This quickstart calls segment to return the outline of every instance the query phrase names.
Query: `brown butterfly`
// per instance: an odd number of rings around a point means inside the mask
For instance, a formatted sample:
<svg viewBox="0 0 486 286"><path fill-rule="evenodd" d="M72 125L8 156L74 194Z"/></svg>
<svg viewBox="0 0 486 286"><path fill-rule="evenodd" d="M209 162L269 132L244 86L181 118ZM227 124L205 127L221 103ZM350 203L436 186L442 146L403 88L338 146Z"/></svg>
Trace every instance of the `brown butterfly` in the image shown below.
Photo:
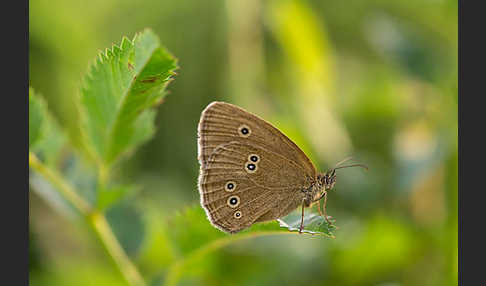
<svg viewBox="0 0 486 286"><path fill-rule="evenodd" d="M322 216L330 223L326 214L327 192L334 187L336 180L336 169L355 166L367 167L361 164L337 167L342 161L325 173L318 173L310 160L299 147L280 131L264 120L234 105L223 102L211 102L202 113L198 127L198 158L200 163L199 188L201 203L212 225L221 230L230 233L235 233L249 227L254 223L278 219L288 214L299 206L302 206L302 215L299 233L303 230L304 207L309 207L315 202L324 199L323 212L318 208Z"/></svg>

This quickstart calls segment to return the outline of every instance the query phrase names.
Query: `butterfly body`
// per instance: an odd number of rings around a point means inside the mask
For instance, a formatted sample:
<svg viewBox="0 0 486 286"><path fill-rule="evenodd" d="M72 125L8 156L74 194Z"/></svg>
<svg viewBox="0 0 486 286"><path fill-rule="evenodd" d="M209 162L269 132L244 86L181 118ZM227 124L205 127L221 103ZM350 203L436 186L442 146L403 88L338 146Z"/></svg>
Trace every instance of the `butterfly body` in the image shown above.
<svg viewBox="0 0 486 286"><path fill-rule="evenodd" d="M323 174L317 173L315 167L303 151L286 136L266 121L236 106L222 102L213 102L203 111L198 127L198 159L200 163L199 188L201 203L212 225L226 232L234 233L249 227L254 223L278 219L288 214L299 206L308 207L320 199L335 185L335 170Z"/></svg>

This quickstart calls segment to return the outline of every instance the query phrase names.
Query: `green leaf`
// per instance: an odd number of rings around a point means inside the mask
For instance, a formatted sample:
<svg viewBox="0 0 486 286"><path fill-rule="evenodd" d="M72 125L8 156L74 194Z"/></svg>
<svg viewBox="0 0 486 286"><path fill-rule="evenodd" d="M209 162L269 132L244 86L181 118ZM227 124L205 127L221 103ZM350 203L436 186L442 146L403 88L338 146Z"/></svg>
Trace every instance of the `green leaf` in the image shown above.
<svg viewBox="0 0 486 286"><path fill-rule="evenodd" d="M135 256L142 245L146 232L145 225L140 211L134 206L127 202L125 203L116 205L107 211L106 217L114 233L124 250L128 255Z"/></svg>
<svg viewBox="0 0 486 286"><path fill-rule="evenodd" d="M55 166L67 142L67 138L58 124L48 110L47 104L40 94L34 92L34 88L29 88L29 151L32 151L40 157L44 163L50 166Z"/></svg>
<svg viewBox="0 0 486 286"><path fill-rule="evenodd" d="M298 231L290 231L286 228L280 226L278 221L273 221L254 224L249 228L235 234L227 234L212 226L209 221L203 209L199 205L186 209L176 215L168 221L166 229L170 241L176 255L181 257L169 268L166 279L166 285L176 285L181 275L189 266L191 262L200 257L218 249L243 240L261 236L276 235L299 235ZM301 234L303 236L309 236L309 233L321 233L328 236L323 229L316 229L311 225L312 229ZM311 217L312 213L307 215Z"/></svg>
<svg viewBox="0 0 486 286"><path fill-rule="evenodd" d="M251 227L235 234L227 234L212 226L207 217L203 209L199 206L188 208L171 218L168 222L167 230L169 231L169 236L173 238L173 242L180 254L184 255L202 247L219 239L232 240L265 234L298 233L298 228L300 224L300 208L278 221L273 221L253 224ZM332 232L336 226L328 226L326 220L315 213L309 212L304 216L304 229L302 235L315 234L321 234L328 237L333 237ZM283 227L282 222L288 225ZM194 241L194 237L199 238Z"/></svg>
<svg viewBox="0 0 486 286"><path fill-rule="evenodd" d="M179 212L174 216L168 219L166 228L168 232L168 235L179 255L185 256L184 255L212 241L225 237L226 234L212 226L208 220L204 211L200 206L196 206L192 207L189 207ZM193 237L197 237L198 239L194 241Z"/></svg>
<svg viewBox="0 0 486 286"><path fill-rule="evenodd" d="M328 217L332 223L331 226L323 217L318 214L314 213L308 211L304 216L304 220L303 223L304 227L301 233L317 234L326 236L331 238L335 238L332 231L337 230L333 220L329 215ZM301 212L300 208L292 212L288 215L278 220L280 224L280 226L294 232L298 232L300 227L301 221Z"/></svg>
<svg viewBox="0 0 486 286"><path fill-rule="evenodd" d="M45 104L40 97L34 95L34 90L31 88L29 88L29 148L35 145L35 144L39 139L41 135L41 129Z"/></svg>
<svg viewBox="0 0 486 286"><path fill-rule="evenodd" d="M100 161L107 165L111 164L123 154L133 149L151 137L154 132L153 122L156 112L150 108L160 103L166 93L165 88L170 81L177 67L176 59L161 46L158 38L152 31L148 29L136 35L132 42L124 37L119 47L115 45L101 54L98 59L92 66L84 81L84 85L81 92L81 112L83 116L83 130L86 140Z"/></svg>
<svg viewBox="0 0 486 286"><path fill-rule="evenodd" d="M112 186L106 187L101 187L98 189L97 208L101 210L105 210L109 208L113 205L118 202L127 195L135 190L136 187L131 185L116 185Z"/></svg>
<svg viewBox="0 0 486 286"><path fill-rule="evenodd" d="M234 240L252 233L265 232L288 232L288 231L280 227L276 221L256 224L251 227L236 234L228 234L212 226L201 206L197 205L197 206L187 208L168 220L167 230L175 248L179 253L181 255L185 255L208 244L220 239L225 239ZM197 236L197 240L193 239Z"/></svg>
<svg viewBox="0 0 486 286"><path fill-rule="evenodd" d="M67 147L67 138L47 108L47 104L39 93L35 93L33 88L29 88L29 151L35 154L43 164L56 171L61 173L66 165L66 160L61 159L69 158L73 155ZM75 217L77 213L70 203L62 196L56 190L52 183L45 179L45 177L35 172L30 172L29 177L29 184L35 192L46 200L53 208L70 217Z"/></svg>

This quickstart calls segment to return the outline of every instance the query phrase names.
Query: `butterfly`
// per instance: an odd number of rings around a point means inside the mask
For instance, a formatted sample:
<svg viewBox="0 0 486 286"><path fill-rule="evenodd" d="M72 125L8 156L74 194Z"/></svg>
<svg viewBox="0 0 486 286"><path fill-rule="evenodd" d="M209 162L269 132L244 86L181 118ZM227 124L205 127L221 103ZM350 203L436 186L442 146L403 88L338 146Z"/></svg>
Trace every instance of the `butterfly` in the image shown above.
<svg viewBox="0 0 486 286"><path fill-rule="evenodd" d="M318 207L319 212L330 224L326 211L327 193L334 187L336 180L336 169L357 166L368 168L361 164L339 166L344 160L325 173L318 173L312 162L299 147L275 127L261 118L234 105L223 102L212 102L203 110L198 126L198 158L200 165L198 184L200 196L200 202L213 226L227 233L236 233L249 227L254 223L275 220L288 214L301 205L302 214L299 232L303 231L304 208L308 207L324 198L323 213Z"/></svg>

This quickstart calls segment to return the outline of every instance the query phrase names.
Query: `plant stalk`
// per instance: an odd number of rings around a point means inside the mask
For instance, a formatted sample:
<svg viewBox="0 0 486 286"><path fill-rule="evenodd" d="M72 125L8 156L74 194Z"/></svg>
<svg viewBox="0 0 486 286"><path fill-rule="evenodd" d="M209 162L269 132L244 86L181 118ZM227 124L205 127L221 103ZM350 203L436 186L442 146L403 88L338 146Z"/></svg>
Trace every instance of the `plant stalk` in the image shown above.
<svg viewBox="0 0 486 286"><path fill-rule="evenodd" d="M54 185L56 190L77 209L88 222L94 231L102 244L127 282L133 286L145 286L146 284L136 267L122 248L108 223L105 216L101 212L94 210L88 202L78 195L78 192L69 183L65 181L59 173L45 165L40 161L34 153L29 152L29 166L43 176L47 180Z"/></svg>
<svg viewBox="0 0 486 286"><path fill-rule="evenodd" d="M29 166L41 174L50 182L54 185L56 190L78 210L83 216L87 217L92 211L92 207L81 197L78 194L73 187L64 180L61 175L56 172L57 171L52 170L41 162L33 152L29 152Z"/></svg>
<svg viewBox="0 0 486 286"><path fill-rule="evenodd" d="M99 212L95 212L90 215L89 220L90 225L92 226L101 242L109 254L110 255L128 283L133 286L145 286L146 284L144 280L135 266L125 252L119 243L104 215Z"/></svg>

